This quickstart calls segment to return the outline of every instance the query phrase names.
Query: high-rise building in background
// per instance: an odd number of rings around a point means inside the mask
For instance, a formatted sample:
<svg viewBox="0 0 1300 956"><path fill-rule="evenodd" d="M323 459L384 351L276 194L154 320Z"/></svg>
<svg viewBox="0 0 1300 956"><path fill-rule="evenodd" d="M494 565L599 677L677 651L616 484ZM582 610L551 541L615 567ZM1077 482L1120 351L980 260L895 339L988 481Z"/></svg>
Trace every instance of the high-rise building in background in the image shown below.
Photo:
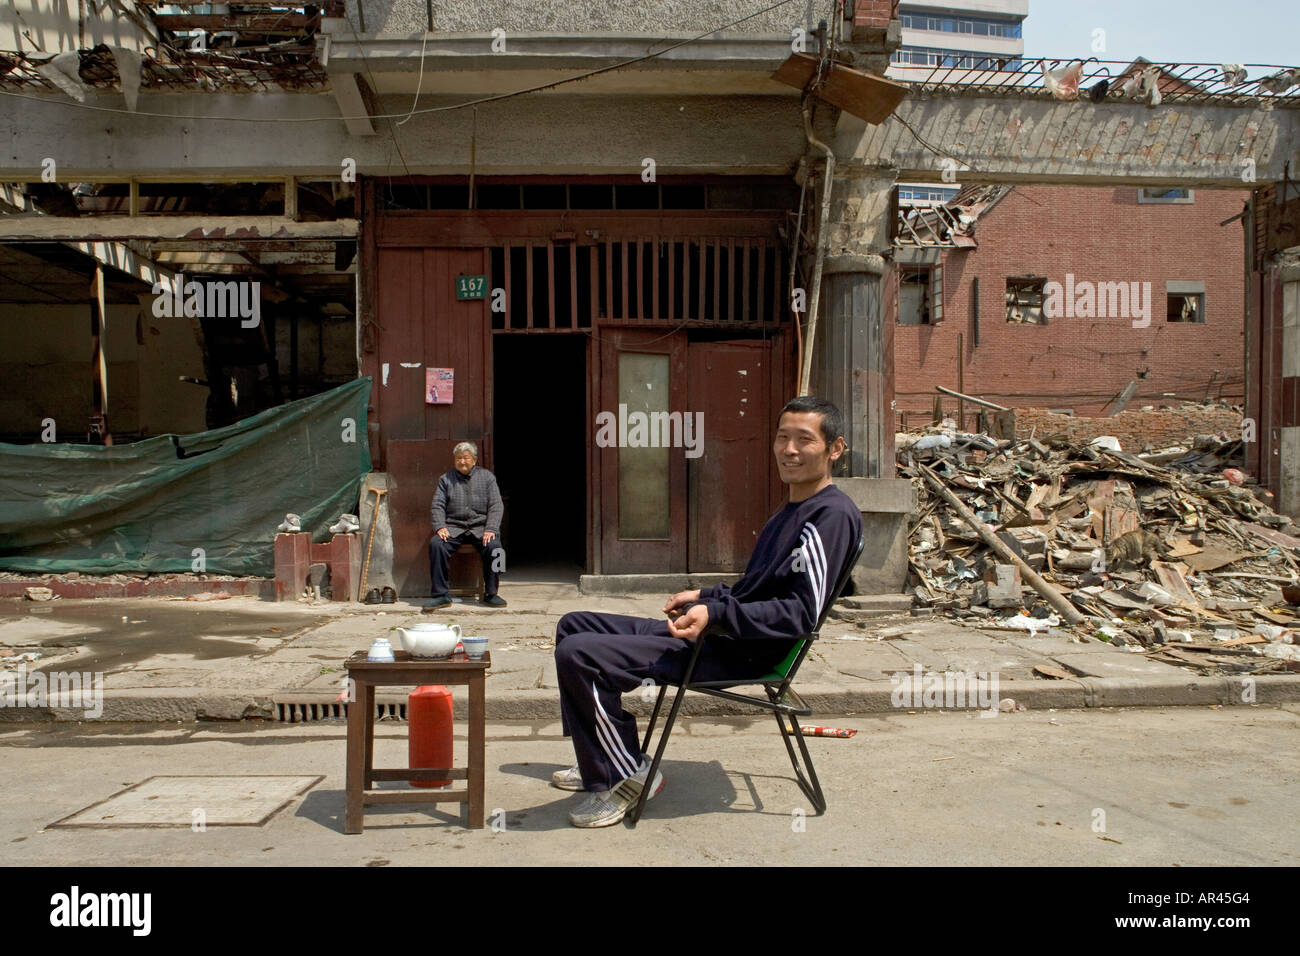
<svg viewBox="0 0 1300 956"><path fill-rule="evenodd" d="M970 2L935 3L917 0L899 4L902 46L893 53L888 75L901 80L922 80L937 68L1020 70L1024 49L1022 25L1028 14L1028 0L974 0ZM898 186L900 205L920 206L944 202L956 196L958 185L938 183L907 183Z"/></svg>

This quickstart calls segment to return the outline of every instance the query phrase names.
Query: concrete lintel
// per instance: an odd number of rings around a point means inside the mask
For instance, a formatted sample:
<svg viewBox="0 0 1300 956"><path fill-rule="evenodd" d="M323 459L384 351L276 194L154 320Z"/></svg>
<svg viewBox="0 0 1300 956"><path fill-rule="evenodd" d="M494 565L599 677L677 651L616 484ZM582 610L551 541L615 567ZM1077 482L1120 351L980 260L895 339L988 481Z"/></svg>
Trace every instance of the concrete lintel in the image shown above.
<svg viewBox="0 0 1300 956"><path fill-rule="evenodd" d="M182 181L229 181L284 178L339 178L344 159L354 160L357 174L380 176L466 174L472 151L474 111L458 108L469 96L425 93L418 108L453 107L443 112L415 114L405 126L389 125L385 136L351 136L343 124L333 92L247 94L142 94L141 114L115 116L111 126L87 124L84 115L49 97L17 101L0 133L8 135L6 181L39 180L51 141L59 143L59 176L62 181L100 182L183 177ZM479 175L569 175L638 174L649 143L660 174L789 174L806 148L797 96L635 94L624 97L579 92L585 84L572 84L557 92L497 101L480 107L476 161ZM411 112L411 95L378 96L379 114L401 117ZM575 137L583 143L581 151L571 148Z"/></svg>
<svg viewBox="0 0 1300 956"><path fill-rule="evenodd" d="M439 64L439 68L465 69L478 67L499 70L536 68L541 60L558 66L563 63L592 69L642 57L685 39L693 41L637 64L637 69L677 69L694 64L774 71L790 54L790 34L706 37L696 40L693 33L660 33L648 47L646 38L619 34L508 32L504 38L504 51L493 51L494 37L491 33L357 36L344 20L330 19L322 21L322 32L328 36L329 69L348 71L364 69L367 64L372 71L419 71L421 57Z"/></svg>
<svg viewBox="0 0 1300 956"><path fill-rule="evenodd" d="M911 480L902 478L874 478L838 477L833 480L835 485L846 494L863 513L915 514L918 510L916 489Z"/></svg>
<svg viewBox="0 0 1300 956"><path fill-rule="evenodd" d="M847 185L859 191L864 184L869 187L874 186L880 189L889 189L901 178L897 167L872 163L866 163L850 157L838 160L834 178L836 187Z"/></svg>
<svg viewBox="0 0 1300 956"><path fill-rule="evenodd" d="M885 123L864 129L852 154L862 163L896 163L905 180L929 180L956 164L961 182L1051 183L1077 185L1169 185L1245 189L1253 185L1242 178L1248 168L1253 171L1255 186L1282 180L1286 160L1295 149L1300 110L1214 103L1172 104L1153 109L1131 102L1098 104L973 95L917 95L909 98Z"/></svg>
<svg viewBox="0 0 1300 956"><path fill-rule="evenodd" d="M843 254L829 256L823 261L823 275L850 273L862 273L877 276L883 276L887 266L882 256L869 254Z"/></svg>
<svg viewBox="0 0 1300 956"><path fill-rule="evenodd" d="M0 241L34 240L90 243L99 240L156 239L223 239L227 240L310 239L355 239L358 234L358 221L354 219L320 222L298 222L280 217L160 216L156 217L102 216L92 217L10 216L0 218Z"/></svg>
<svg viewBox="0 0 1300 956"><path fill-rule="evenodd" d="M931 246L921 247L895 246L893 259L896 264L923 265L936 265L941 263L945 254L953 246Z"/></svg>
<svg viewBox="0 0 1300 956"><path fill-rule="evenodd" d="M1187 172L1163 176L1121 171L1112 174L1079 172L1075 174L1065 173L1006 172L983 168L958 172L952 185L983 184L1115 187L1180 188L1191 185L1198 189L1226 189L1242 191L1267 183L1247 184L1233 176L1207 176L1188 166ZM943 170L935 168L913 167L900 169L898 176L900 182L937 181ZM1026 162L1024 168L1028 171L1033 165Z"/></svg>

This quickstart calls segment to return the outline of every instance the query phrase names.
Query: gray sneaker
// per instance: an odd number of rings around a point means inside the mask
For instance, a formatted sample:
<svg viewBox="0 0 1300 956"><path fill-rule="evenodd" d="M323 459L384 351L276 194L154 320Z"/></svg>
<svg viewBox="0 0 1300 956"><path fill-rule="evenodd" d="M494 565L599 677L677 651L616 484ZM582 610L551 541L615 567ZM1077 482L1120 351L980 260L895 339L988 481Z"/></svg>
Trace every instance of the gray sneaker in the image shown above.
<svg viewBox="0 0 1300 956"><path fill-rule="evenodd" d="M552 786L562 790L571 791L580 791L584 789L579 767L576 765L570 768L553 773L551 780Z"/></svg>
<svg viewBox="0 0 1300 956"><path fill-rule="evenodd" d="M583 828L593 828L609 826L621 821L630 807L638 800L647 779L650 765L648 760L644 760L636 775L626 778L609 791L594 792L575 810L570 812L569 818L572 825ZM664 786L664 777L657 771L648 799L653 798Z"/></svg>

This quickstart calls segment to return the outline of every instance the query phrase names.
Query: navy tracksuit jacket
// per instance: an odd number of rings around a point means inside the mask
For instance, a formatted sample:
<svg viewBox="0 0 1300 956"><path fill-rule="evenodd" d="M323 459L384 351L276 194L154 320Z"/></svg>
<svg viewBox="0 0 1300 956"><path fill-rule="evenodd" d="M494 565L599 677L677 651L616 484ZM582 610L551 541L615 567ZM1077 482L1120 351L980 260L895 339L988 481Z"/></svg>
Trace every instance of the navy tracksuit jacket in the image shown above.
<svg viewBox="0 0 1300 956"><path fill-rule="evenodd" d="M832 484L804 501L787 504L764 524L744 574L735 584L702 589L700 601L709 611L708 638L697 662L695 679L703 681L762 677L790 652L791 639L811 633L861 533L861 514L849 497ZM564 732L572 738L586 791L607 791L639 769L641 753L635 718L622 708L621 693L641 687L681 680L694 645L670 634L666 620L589 612L566 613L557 626L555 650Z"/></svg>

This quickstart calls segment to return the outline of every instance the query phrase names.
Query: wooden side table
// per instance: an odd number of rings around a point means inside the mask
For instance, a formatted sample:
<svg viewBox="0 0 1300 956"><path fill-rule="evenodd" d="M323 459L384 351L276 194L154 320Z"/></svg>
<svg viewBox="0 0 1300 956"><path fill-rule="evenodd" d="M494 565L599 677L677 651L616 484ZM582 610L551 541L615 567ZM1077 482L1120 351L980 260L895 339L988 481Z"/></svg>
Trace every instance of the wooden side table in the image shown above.
<svg viewBox="0 0 1300 956"><path fill-rule="evenodd" d="M485 674L491 663L490 652L480 660L469 660L461 651L448 660L414 659L405 651L395 651L396 662L369 662L365 651L358 651L344 662L354 693L348 707L345 834L361 833L364 828L364 806L376 804L461 802L467 804L467 827L484 827L485 720ZM469 685L468 768L373 768L373 745L376 687L397 685ZM467 780L467 788L456 790L436 789L411 791L371 790L374 780Z"/></svg>

